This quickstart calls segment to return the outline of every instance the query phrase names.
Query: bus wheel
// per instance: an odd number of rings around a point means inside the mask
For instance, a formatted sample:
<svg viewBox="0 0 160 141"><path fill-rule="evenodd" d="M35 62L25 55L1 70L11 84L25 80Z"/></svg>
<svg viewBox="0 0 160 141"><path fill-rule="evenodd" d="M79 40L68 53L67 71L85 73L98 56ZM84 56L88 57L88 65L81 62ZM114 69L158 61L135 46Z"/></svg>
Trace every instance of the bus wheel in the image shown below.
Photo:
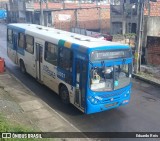
<svg viewBox="0 0 160 141"><path fill-rule="evenodd" d="M20 64L20 69L22 73L26 73L26 69L23 61L21 59Z"/></svg>
<svg viewBox="0 0 160 141"><path fill-rule="evenodd" d="M69 104L69 93L67 87L66 89L66 85L65 87L64 85L60 87L60 96L63 103L68 104Z"/></svg>

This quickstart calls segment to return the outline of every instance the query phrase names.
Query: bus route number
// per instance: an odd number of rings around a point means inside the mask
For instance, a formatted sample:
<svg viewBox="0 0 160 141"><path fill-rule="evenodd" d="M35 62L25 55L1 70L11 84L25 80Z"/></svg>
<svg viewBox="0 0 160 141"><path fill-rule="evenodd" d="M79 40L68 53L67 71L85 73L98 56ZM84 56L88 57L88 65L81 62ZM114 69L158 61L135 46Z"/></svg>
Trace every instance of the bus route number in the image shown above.
<svg viewBox="0 0 160 141"><path fill-rule="evenodd" d="M57 75L61 77L61 78L65 78L65 74L61 72L57 72Z"/></svg>

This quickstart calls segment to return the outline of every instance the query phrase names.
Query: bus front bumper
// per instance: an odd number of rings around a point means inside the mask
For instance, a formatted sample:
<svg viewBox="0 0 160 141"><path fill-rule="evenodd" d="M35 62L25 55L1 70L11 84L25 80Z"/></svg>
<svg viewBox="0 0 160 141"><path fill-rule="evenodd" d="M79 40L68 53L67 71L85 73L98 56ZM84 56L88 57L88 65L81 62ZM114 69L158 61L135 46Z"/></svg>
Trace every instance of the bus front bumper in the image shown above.
<svg viewBox="0 0 160 141"><path fill-rule="evenodd" d="M130 94L128 97L124 97L118 100L116 100L111 102L96 104L92 104L88 99L87 101L87 105L86 114L88 114L100 112L112 109L120 106L128 104L130 100Z"/></svg>

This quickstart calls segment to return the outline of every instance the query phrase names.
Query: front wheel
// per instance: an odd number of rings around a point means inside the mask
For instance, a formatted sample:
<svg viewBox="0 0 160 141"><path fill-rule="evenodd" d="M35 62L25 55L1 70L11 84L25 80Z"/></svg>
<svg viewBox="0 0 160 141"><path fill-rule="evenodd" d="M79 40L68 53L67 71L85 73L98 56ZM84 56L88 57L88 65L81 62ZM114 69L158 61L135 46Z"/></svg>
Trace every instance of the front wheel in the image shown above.
<svg viewBox="0 0 160 141"><path fill-rule="evenodd" d="M61 86L60 91L60 96L63 103L67 104L71 103L69 101L69 93L67 88L65 87L67 86Z"/></svg>

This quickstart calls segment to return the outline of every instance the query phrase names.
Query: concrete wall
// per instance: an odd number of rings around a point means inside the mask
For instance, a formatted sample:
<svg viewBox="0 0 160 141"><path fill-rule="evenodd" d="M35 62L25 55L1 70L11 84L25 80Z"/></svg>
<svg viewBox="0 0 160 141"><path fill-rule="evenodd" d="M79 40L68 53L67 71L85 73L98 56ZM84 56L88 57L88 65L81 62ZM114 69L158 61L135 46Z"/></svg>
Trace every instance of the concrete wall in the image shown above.
<svg viewBox="0 0 160 141"><path fill-rule="evenodd" d="M83 8L79 9L72 9L68 10L66 9L58 10L54 10L52 13L52 21L55 28L57 28L65 30L70 31L72 27L77 27L87 29L89 30L100 31L104 33L109 33L110 31L110 10L105 8ZM59 20L59 14L62 14L67 15L71 17L70 20L66 21Z"/></svg>
<svg viewBox="0 0 160 141"><path fill-rule="evenodd" d="M100 25L101 29L100 29L102 33L108 33L106 32L110 33L110 9L102 8L100 10Z"/></svg>
<svg viewBox="0 0 160 141"><path fill-rule="evenodd" d="M126 1L125 5L123 5L123 0L121 1L121 5L111 5L110 9L111 9L110 15L111 14L110 18L111 24L111 34L121 34L130 33L131 31L131 26L129 25L133 24L137 24L138 19L137 12L137 7L136 5L134 9L132 4L127 3L130 1ZM119 22L120 24L121 22L121 27L116 25L116 24L120 25ZM120 28L118 29L115 28ZM132 27L133 29L133 26Z"/></svg>
<svg viewBox="0 0 160 141"><path fill-rule="evenodd" d="M99 31L103 33L109 33L110 31L110 5L107 4L97 5L94 3L84 3L80 5L77 3L65 3L65 6L63 10L62 5L62 3L48 3L48 8L47 8L45 3L43 3L44 17L45 21L45 26L53 26L60 29L70 31L72 27L77 27L84 28L90 30ZM9 0L10 2L10 10L11 16L10 14L11 20L9 21L19 22L21 21L29 23L40 23L40 7L39 3L28 3L20 2L16 0ZM70 20L59 20L59 15L63 15L70 16ZM51 23L47 21L49 14L50 12L52 22Z"/></svg>
<svg viewBox="0 0 160 141"><path fill-rule="evenodd" d="M160 32L160 25L159 27L160 21L160 17L148 17L146 16L144 20L144 27L143 36L144 34L143 41L143 47L148 47L144 50L146 50L146 54L145 52L147 64L158 65L160 65L160 37L159 38ZM147 36L150 37L150 39L149 37L147 42ZM151 36L153 38L151 41ZM154 39L156 40L153 40Z"/></svg>
<svg viewBox="0 0 160 141"><path fill-rule="evenodd" d="M99 15L99 9L97 8L93 8L95 9L81 9L83 10L79 9L77 12L79 13L77 14L78 20L78 25L83 28L90 29L98 29L100 28Z"/></svg>
<svg viewBox="0 0 160 141"><path fill-rule="evenodd" d="M148 18L147 27L147 35L150 36L158 36L160 32L160 17L150 17Z"/></svg>
<svg viewBox="0 0 160 141"><path fill-rule="evenodd" d="M59 11L53 11L52 14L52 25L56 28L64 30L70 31L71 27L74 27L76 24L76 22L74 10L63 10ZM68 15L72 16L71 17L71 20L69 20L63 21L59 20L59 14Z"/></svg>
<svg viewBox="0 0 160 141"><path fill-rule="evenodd" d="M148 36L147 39L147 63L149 64L156 65L160 65L160 37L156 36Z"/></svg>
<svg viewBox="0 0 160 141"><path fill-rule="evenodd" d="M160 17L151 17L145 16L144 19L144 24L143 39L143 47L146 47L147 43L147 36L159 36L160 34L160 25L159 27L160 21Z"/></svg>

